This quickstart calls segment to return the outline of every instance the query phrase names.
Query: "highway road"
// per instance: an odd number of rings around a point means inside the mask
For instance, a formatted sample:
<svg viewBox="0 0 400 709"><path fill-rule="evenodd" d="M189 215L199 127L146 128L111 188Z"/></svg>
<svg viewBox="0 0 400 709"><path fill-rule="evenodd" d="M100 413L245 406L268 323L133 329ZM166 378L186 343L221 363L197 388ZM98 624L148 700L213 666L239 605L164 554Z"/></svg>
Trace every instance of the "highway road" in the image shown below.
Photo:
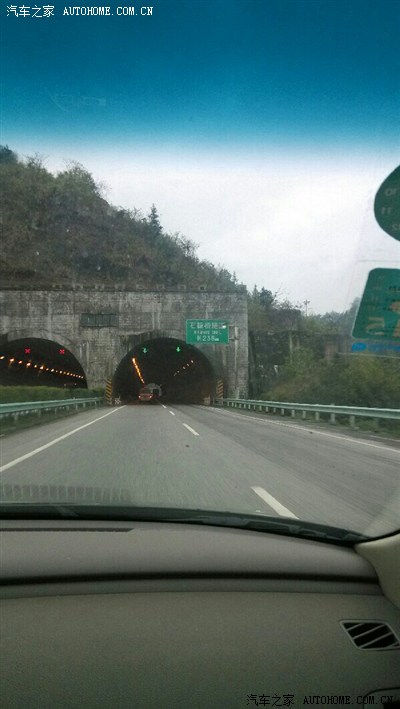
<svg viewBox="0 0 400 709"><path fill-rule="evenodd" d="M131 503L140 506L165 506L264 514L279 517L288 517L337 526L363 533L380 534L399 527L400 511L400 445L382 440L361 438L332 428L298 424L288 420L271 419L262 414L248 414L209 407L182 405L138 405L84 412L61 420L1 438L0 490L2 495L15 500L22 494L27 501L36 501L48 486L93 486L99 488L112 487L128 491Z"/></svg>

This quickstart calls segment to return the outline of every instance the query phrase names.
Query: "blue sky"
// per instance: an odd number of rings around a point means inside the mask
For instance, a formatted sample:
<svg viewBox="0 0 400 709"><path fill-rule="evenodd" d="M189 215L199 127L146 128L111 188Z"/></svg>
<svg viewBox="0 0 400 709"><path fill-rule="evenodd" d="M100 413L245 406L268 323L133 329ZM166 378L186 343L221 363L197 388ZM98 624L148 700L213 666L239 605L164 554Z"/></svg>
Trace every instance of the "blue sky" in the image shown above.
<svg viewBox="0 0 400 709"><path fill-rule="evenodd" d="M54 17L43 18L7 16L7 2L1 5L2 48L1 141L22 154L43 153L51 169L62 169L65 160L81 161L99 179L107 181L109 201L148 211L152 201L158 206L166 230L180 230L200 244L200 255L222 262L250 287L255 283L280 290L293 300L312 299L316 310L345 307L357 263L369 256L398 261L400 246L381 232L368 212L374 190L400 160L400 53L398 49L400 1L388 0L154 0L152 16L140 16L140 2L134 16L116 16L117 3L111 3L112 17L63 16L66 5L55 0ZM348 279L339 299L336 287L327 293L327 279L341 284ZM321 283L315 268L326 269L328 260L332 271ZM324 226L331 252L320 234Z"/></svg>

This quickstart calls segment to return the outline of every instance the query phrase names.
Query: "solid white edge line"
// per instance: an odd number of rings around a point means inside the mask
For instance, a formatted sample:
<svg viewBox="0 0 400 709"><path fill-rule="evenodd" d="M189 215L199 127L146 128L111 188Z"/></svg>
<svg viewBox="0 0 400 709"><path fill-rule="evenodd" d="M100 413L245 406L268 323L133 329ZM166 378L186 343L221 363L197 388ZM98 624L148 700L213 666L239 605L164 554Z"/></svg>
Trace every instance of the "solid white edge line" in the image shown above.
<svg viewBox="0 0 400 709"><path fill-rule="evenodd" d="M110 415L117 412L122 409L126 405L123 405L95 419L95 420L85 424L65 434L34 450L29 453L22 456L0 467L0 473L35 455L39 453L85 428Z"/></svg>
<svg viewBox="0 0 400 709"><path fill-rule="evenodd" d="M287 508L284 506L264 489L265 488L255 486L250 488L269 505L273 509L280 515L285 517L289 517L295 519L299 518Z"/></svg>
<svg viewBox="0 0 400 709"><path fill-rule="evenodd" d="M198 436L199 436L199 433L198 433L192 428L187 424L185 423L181 424L193 434L193 435Z"/></svg>
<svg viewBox="0 0 400 709"><path fill-rule="evenodd" d="M175 413L173 411L169 410L169 413L175 416Z"/></svg>
<svg viewBox="0 0 400 709"><path fill-rule="evenodd" d="M221 409L217 407L204 407L211 410L229 415L242 420L249 419L255 421L257 421L263 425L268 424L292 429L296 429L305 433L309 433L310 432L331 438L358 444L400 454L400 449L396 449L389 446L379 445L360 440L349 436L343 436L327 432L312 428L303 427L296 424L283 423L267 419L266 420L253 416L248 415L244 416L240 414L235 413L229 409Z"/></svg>

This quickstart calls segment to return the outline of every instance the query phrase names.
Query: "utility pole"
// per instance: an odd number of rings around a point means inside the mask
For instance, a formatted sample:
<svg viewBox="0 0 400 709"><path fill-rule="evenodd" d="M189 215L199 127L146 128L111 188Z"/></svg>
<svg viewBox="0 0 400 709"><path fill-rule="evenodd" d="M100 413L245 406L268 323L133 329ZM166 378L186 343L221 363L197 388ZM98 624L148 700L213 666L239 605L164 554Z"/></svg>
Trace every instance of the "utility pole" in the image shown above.
<svg viewBox="0 0 400 709"><path fill-rule="evenodd" d="M310 303L310 301L306 299L303 304L304 304L305 308L305 315L307 318L308 312L308 306Z"/></svg>

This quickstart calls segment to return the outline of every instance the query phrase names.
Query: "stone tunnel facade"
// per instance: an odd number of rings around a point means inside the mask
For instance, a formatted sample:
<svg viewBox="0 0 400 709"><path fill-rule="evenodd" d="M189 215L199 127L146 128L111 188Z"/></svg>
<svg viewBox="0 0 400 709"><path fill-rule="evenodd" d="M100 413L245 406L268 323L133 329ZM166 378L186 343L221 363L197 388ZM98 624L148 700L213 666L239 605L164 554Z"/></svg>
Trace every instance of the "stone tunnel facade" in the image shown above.
<svg viewBox="0 0 400 709"><path fill-rule="evenodd" d="M39 338L56 342L70 350L84 370L89 388L104 386L106 379L112 377L121 359L134 347L144 341L162 337L174 338L186 342L186 319L226 319L229 323L229 345L201 344L195 345L208 359L212 365L216 378L224 380L224 396L246 399L248 392L248 329L246 292L174 291L128 291L106 290L99 287L90 289L83 288L71 290L5 290L0 292L0 334L3 342L27 338Z"/></svg>

